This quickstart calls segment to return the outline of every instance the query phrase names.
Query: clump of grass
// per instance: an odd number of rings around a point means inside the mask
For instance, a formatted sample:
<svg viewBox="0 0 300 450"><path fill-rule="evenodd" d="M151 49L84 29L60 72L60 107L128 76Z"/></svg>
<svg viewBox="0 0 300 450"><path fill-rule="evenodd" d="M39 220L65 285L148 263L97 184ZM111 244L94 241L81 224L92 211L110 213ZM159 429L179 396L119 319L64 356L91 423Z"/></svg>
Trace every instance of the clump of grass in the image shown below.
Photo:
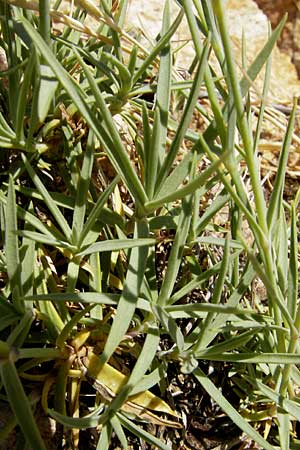
<svg viewBox="0 0 300 450"><path fill-rule="evenodd" d="M42 405L44 415L61 427L60 444L67 448L82 448L85 429L96 428L88 445L99 450L109 449L111 440L117 438L125 449L133 436L155 448L167 449L182 443L191 419L181 407L180 394L171 401L166 392L166 379L180 373L205 391L240 431L240 438L256 442L261 449L297 448L299 369L298 343L300 320L298 300L298 196L288 205L283 198L287 160L295 118L295 106L291 114L270 197L266 202L260 171L258 149L270 77L271 52L282 29L283 21L270 35L264 47L239 81L231 48L223 1L182 0L179 15L171 22L168 0L165 4L162 31L153 45L147 49L122 30L127 3L123 1L113 11L109 1L98 6L80 1L70 17L57 12L59 2L51 12L47 0L38 4L1 3L1 46L7 58L7 70L2 72L0 124L1 164L1 290L0 304L1 398L15 413L0 431L2 441L8 439L17 424L21 430L20 441L37 450L50 446L38 425L37 412ZM172 37L185 14L194 44L195 56L188 81L178 81L172 68ZM262 68L266 65L264 89L254 134L249 89ZM211 379L204 362L223 362L229 377L227 383L236 400ZM251 298L251 285L259 278L265 286L266 298ZM169 112L172 92L183 106L176 123ZM189 128L195 112L205 118L205 129L197 131ZM66 24L60 35L51 35L51 16ZM100 22L97 31L90 30L84 20L89 13ZM225 208L229 217L225 227L216 226L215 219ZM214 52L223 78L217 77L208 59ZM199 88L205 88L210 105L207 109L199 103ZM165 429L160 439L149 423ZM199 257L199 247L209 261L203 265ZM82 31L90 36L82 40ZM214 196L210 204L203 200Z"/></svg>

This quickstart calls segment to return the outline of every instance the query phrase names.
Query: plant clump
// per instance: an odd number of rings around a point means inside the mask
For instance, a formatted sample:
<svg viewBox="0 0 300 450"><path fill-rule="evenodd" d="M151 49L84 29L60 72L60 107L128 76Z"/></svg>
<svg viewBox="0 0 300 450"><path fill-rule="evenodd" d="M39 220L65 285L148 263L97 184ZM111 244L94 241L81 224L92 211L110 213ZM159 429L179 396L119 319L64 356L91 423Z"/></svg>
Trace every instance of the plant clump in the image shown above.
<svg viewBox="0 0 300 450"><path fill-rule="evenodd" d="M234 61L223 0L181 0L178 15L171 20L169 0L165 2L161 32L149 46L123 29L127 1L99 3L79 0L68 15L60 9L60 2L6 0L0 3L1 60L0 99L0 208L1 240L0 348L1 404L6 418L0 416L2 448L66 449L237 448L291 449L299 447L299 354L300 310L298 302L298 191L284 197L288 157L294 128L296 103L291 110L275 173L269 180L269 188L264 184L259 151L263 128L271 65L271 54L285 22L281 20L249 67L245 63L241 80ZM194 59L184 79L173 66L174 34L185 15L194 44ZM259 105L251 105L251 84L265 67L265 82ZM53 33L52 20L63 24L60 31ZM211 54L217 60L219 76L211 62ZM89 28L88 17L95 19L97 27Z"/></svg>

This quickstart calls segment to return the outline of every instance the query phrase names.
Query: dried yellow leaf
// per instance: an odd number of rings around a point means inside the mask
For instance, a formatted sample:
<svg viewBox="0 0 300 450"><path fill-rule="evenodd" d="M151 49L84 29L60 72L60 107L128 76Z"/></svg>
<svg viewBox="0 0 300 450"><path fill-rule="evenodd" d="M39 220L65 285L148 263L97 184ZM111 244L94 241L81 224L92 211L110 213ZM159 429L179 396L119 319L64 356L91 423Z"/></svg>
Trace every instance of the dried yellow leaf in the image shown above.
<svg viewBox="0 0 300 450"><path fill-rule="evenodd" d="M89 351L87 356L82 358L82 362L85 369L84 372L88 380L90 380L94 387L107 402L111 402L114 397L119 393L122 388L128 381L128 377L123 374L107 363L103 365L101 364L98 356L94 352ZM127 413L132 414L150 422L160 425L170 426L179 428L182 426L178 423L160 418L147 409L150 409L156 412L163 412L178 417L175 411L172 410L166 402L149 391L146 391L129 397L127 401L123 404L121 409Z"/></svg>

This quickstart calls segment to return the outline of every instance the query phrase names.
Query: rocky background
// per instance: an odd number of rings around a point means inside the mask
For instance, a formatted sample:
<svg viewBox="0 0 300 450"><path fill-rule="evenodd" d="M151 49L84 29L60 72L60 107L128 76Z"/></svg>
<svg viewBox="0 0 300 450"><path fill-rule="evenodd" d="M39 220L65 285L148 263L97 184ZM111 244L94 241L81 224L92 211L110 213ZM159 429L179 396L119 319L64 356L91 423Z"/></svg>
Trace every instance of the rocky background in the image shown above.
<svg viewBox="0 0 300 450"><path fill-rule="evenodd" d="M227 3L226 8L230 27L229 27L235 50L238 64L240 60L241 48L241 38L243 29L246 36L248 61L252 61L267 39L268 20L270 20L272 27L276 26L287 11L288 17L284 30L273 55L273 63L272 80L270 92L273 101L284 104L291 103L293 96L300 96L300 82L298 76L300 72L300 2L293 0L223 0ZM141 28L146 39L153 39L160 31L164 0L129 0L129 7L126 26L128 29ZM186 68L193 55L192 46L188 42L177 61L178 68ZM173 41L176 46L182 45L184 41L190 42L190 35L187 25L184 21ZM173 13L175 17L176 9L175 2L172 2ZM260 83L256 82L258 92L260 89Z"/></svg>

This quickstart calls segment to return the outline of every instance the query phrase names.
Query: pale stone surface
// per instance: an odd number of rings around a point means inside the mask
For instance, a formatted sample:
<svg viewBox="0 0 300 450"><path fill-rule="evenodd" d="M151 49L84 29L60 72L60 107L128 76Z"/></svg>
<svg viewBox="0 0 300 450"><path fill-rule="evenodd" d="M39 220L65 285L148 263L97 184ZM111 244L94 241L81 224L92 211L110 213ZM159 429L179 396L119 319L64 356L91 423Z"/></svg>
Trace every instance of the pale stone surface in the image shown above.
<svg viewBox="0 0 300 450"><path fill-rule="evenodd" d="M266 17L253 0L227 0L226 9L229 28L238 65L241 66L241 41L242 31L244 31L246 38L248 63L251 63L266 41L268 32L268 22ZM300 85L295 68L288 55L281 53L277 47L273 53L273 64L270 94L272 101L282 103L290 103L294 95L300 95ZM141 28L145 31L145 35L154 39L161 29L161 24L164 0L130 0L127 21L127 28L134 27ZM181 54L177 61L178 66L187 68L193 56L194 52L191 43L180 52ZM185 40L190 41L190 34L186 22L183 22L180 27L179 32L173 37L174 48ZM255 83L254 88L258 93L261 92L263 75ZM175 2L172 2L173 17L175 16L176 6L174 6Z"/></svg>
<svg viewBox="0 0 300 450"><path fill-rule="evenodd" d="M129 6L127 16L127 21L126 25L129 29L134 28L142 30L144 37L144 41L154 41L156 37L161 31L164 5L164 0L152 0L148 1L144 0L129 0ZM183 50L178 53L178 57L176 59L176 66L181 69L186 68L187 69L194 56L194 52L190 34L186 19L184 17L178 30L172 39L173 47L175 49L186 43ZM174 20L180 9L174 1L170 3L172 19Z"/></svg>

